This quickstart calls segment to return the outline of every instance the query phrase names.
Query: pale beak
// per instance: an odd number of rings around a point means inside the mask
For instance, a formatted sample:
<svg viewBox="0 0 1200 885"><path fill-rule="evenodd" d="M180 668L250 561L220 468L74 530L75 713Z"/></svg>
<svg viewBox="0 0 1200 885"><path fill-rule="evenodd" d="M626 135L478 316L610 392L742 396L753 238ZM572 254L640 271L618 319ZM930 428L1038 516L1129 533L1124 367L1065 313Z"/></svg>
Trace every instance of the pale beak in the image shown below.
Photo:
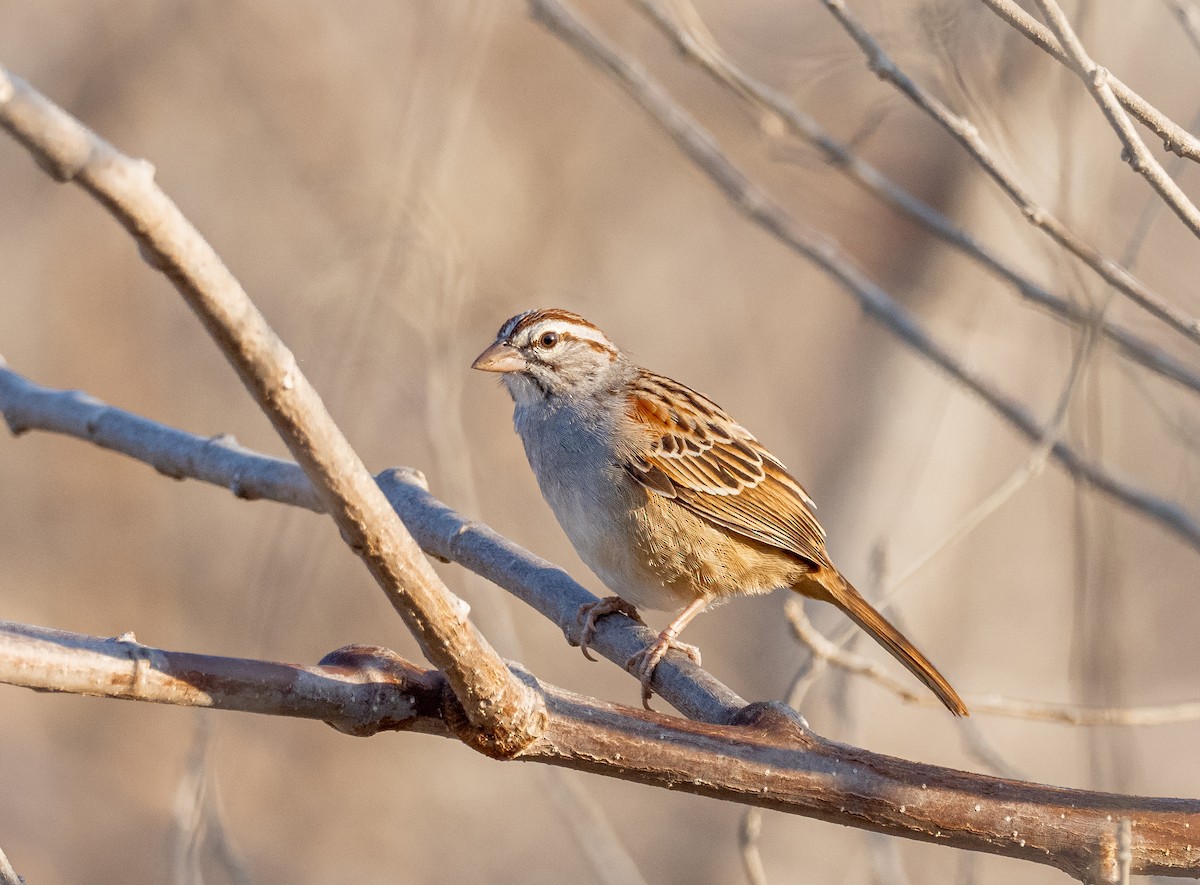
<svg viewBox="0 0 1200 885"><path fill-rule="evenodd" d="M477 357L472 364L472 368L477 370L500 373L520 372L526 368L527 362L524 356L516 349L506 342L497 341Z"/></svg>

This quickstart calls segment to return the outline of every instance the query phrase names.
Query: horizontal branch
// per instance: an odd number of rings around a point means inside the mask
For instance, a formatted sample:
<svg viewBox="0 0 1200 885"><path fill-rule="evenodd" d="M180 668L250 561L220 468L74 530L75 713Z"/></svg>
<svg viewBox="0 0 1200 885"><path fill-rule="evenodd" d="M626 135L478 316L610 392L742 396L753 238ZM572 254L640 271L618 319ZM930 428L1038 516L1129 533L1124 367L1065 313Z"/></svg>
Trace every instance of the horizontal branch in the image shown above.
<svg viewBox="0 0 1200 885"><path fill-rule="evenodd" d="M303 471L294 463L245 450L227 435L209 438L174 429L109 405L78 391L62 391L38 386L7 367L0 357L0 411L14 435L36 429L68 435L134 458L171 477L195 479L225 488L243 499L267 499L323 512L324 506ZM419 471L394 469L382 472L377 479L388 500L422 548L432 556L459 563L499 585L555 622L575 645L580 638L576 615L580 606L597 599L561 569L527 551L480 523L468 520L430 494ZM654 672L654 692L689 718L712 722L727 722L747 703L683 654L669 654ZM654 631L616 614L599 620L591 648L621 666L656 641Z"/></svg>
<svg viewBox="0 0 1200 885"><path fill-rule="evenodd" d="M686 156L716 184L737 209L793 251L815 264L857 300L864 312L915 353L935 365L965 389L975 394L1021 435L1039 445L1046 441L1046 428L1032 416L1023 403L1006 394L961 361L892 296L862 272L834 241L798 220L741 169L722 150L711 134L684 110L641 67L608 44L586 22L557 0L528 0L535 15L555 35L606 74L639 104L649 117L667 133ZM1054 440L1051 456L1076 479L1088 484L1168 529L1194 549L1200 550L1200 524L1182 505L1144 490L1081 455L1063 440Z"/></svg>
<svg viewBox="0 0 1200 885"><path fill-rule="evenodd" d="M435 666L445 672L473 724L490 728L498 745L517 747L531 739L541 725L538 699L510 674L502 659L468 618L469 608L449 591L399 520L288 349L211 246L156 183L152 164L127 157L20 79L0 68L0 126L26 147L41 167L59 181L76 183L105 208L133 237L146 261L172 282L239 376L311 482L324 507Z"/></svg>
<svg viewBox="0 0 1200 885"><path fill-rule="evenodd" d="M595 700L544 684L518 670L514 674L545 700L546 728L514 758L552 764L653 786L772 809L917 840L1017 858L1054 866L1084 881L1115 881L1117 822L1128 817L1132 828L1131 871L1138 874L1189 875L1200 873L1200 845L1187 844L1193 823L1200 832L1200 801L1128 797L991 778L872 753L823 739L807 730L794 712L778 704L750 704L730 726L698 723ZM456 738L479 750L473 730L441 673L416 667L386 649L350 647L329 655L316 667L166 651L141 645L131 637L105 639L0 621L0 682L35 689L323 720L346 733L365 736L385 730L412 731Z"/></svg>

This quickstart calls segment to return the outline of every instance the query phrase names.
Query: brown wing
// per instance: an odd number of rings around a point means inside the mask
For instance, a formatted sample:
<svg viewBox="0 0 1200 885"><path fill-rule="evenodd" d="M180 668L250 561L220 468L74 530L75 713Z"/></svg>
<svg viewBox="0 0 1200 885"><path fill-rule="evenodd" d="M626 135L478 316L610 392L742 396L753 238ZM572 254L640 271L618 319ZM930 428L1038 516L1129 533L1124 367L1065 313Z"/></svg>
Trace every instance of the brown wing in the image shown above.
<svg viewBox="0 0 1200 885"><path fill-rule="evenodd" d="M805 491L778 460L716 404L682 384L649 372L643 372L632 396L629 413L631 419L648 433L650 444L629 455L622 466L648 490L676 502L709 521L750 538L780 548L817 563L825 563L824 531L812 512L814 505Z"/></svg>

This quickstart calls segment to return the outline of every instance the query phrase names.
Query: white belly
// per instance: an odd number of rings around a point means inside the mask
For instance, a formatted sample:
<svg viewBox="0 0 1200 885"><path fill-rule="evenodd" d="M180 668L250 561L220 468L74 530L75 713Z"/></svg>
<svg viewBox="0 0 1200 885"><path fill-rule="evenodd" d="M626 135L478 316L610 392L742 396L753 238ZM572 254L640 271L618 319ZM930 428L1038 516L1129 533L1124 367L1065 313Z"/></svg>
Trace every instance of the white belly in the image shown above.
<svg viewBox="0 0 1200 885"><path fill-rule="evenodd" d="M551 428L543 415L538 420L522 415L518 408L515 422L543 495L580 557L610 591L640 608L676 611L692 599L677 582L669 582L656 565L654 535L646 519L647 492L609 458L604 441L576 426Z"/></svg>
<svg viewBox="0 0 1200 885"><path fill-rule="evenodd" d="M676 610L686 605L690 598L668 584L656 562L647 540L650 531L646 521L646 492L627 475L619 475L615 466L605 482L546 482L541 484L543 494L580 557L611 591L639 608L658 610Z"/></svg>

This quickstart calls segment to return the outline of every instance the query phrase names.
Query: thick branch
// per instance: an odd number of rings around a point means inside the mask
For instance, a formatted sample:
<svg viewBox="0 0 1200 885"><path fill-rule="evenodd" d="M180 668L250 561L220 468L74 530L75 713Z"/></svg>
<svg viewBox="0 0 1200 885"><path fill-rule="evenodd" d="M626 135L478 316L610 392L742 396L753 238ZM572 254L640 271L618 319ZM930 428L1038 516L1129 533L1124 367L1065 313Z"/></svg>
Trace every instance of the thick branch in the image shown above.
<svg viewBox="0 0 1200 885"><path fill-rule="evenodd" d="M135 458L174 478L189 477L220 486L245 499L264 498L323 512L324 506L297 464L249 451L227 436L207 438L171 428L106 404L81 392L55 390L38 386L6 367L0 358L0 411L15 434L37 429L69 435ZM384 471L377 479L391 504L422 548L432 555L461 564L501 586L555 622L571 642L579 642L578 608L597 599L559 568L521 548L483 524L470 521L429 494L423 477L415 470L399 469ZM658 667L654 676L654 691L689 718L712 722L726 722L746 705L745 701L683 655L670 654ZM600 619L592 648L620 666L652 645L657 634L621 615Z"/></svg>
<svg viewBox="0 0 1200 885"><path fill-rule="evenodd" d="M449 592L394 513L285 346L213 250L154 181L152 165L126 157L16 77L0 69L0 125L21 142L56 180L76 182L106 207L136 240L146 260L170 279L225 354L313 484L322 503L417 638L429 660L446 673L472 724L493 729L497 742L515 747L530 739L540 725L539 698L511 675L502 660L470 622L466 605Z"/></svg>
<svg viewBox="0 0 1200 885"><path fill-rule="evenodd" d="M556 0L529 0L535 15L555 34L623 88L725 194L740 211L802 257L813 262L855 298L866 313L913 350L977 396L1029 440L1040 445L1046 440L1045 430L1022 403L1005 394L967 366L928 333L916 318L864 273L830 239L800 222L730 160L707 131L673 101L657 81L603 40L588 24ZM1112 474L1104 466L1085 459L1064 441L1055 440L1051 455L1072 475L1166 527L1196 549L1200 550L1200 524L1179 504L1145 491Z"/></svg>
<svg viewBox="0 0 1200 885"><path fill-rule="evenodd" d="M1004 780L883 756L823 739L807 731L792 711L775 704L751 704L732 727L697 723L594 700L548 685L539 686L546 699L546 728L515 757L790 813L908 838L1028 860L1057 867L1084 881L1117 881L1117 822L1129 817L1133 836L1129 861L1134 874L1185 875L1200 874L1200 844L1188 845L1193 823L1200 832L1200 801L1128 797ZM466 717L438 672L420 670L387 650L354 647L336 652L317 667L179 653L146 647L127 637L108 640L0 621L0 682L38 689L326 720L348 734L369 735L381 730L416 731L474 741L461 727Z"/></svg>

